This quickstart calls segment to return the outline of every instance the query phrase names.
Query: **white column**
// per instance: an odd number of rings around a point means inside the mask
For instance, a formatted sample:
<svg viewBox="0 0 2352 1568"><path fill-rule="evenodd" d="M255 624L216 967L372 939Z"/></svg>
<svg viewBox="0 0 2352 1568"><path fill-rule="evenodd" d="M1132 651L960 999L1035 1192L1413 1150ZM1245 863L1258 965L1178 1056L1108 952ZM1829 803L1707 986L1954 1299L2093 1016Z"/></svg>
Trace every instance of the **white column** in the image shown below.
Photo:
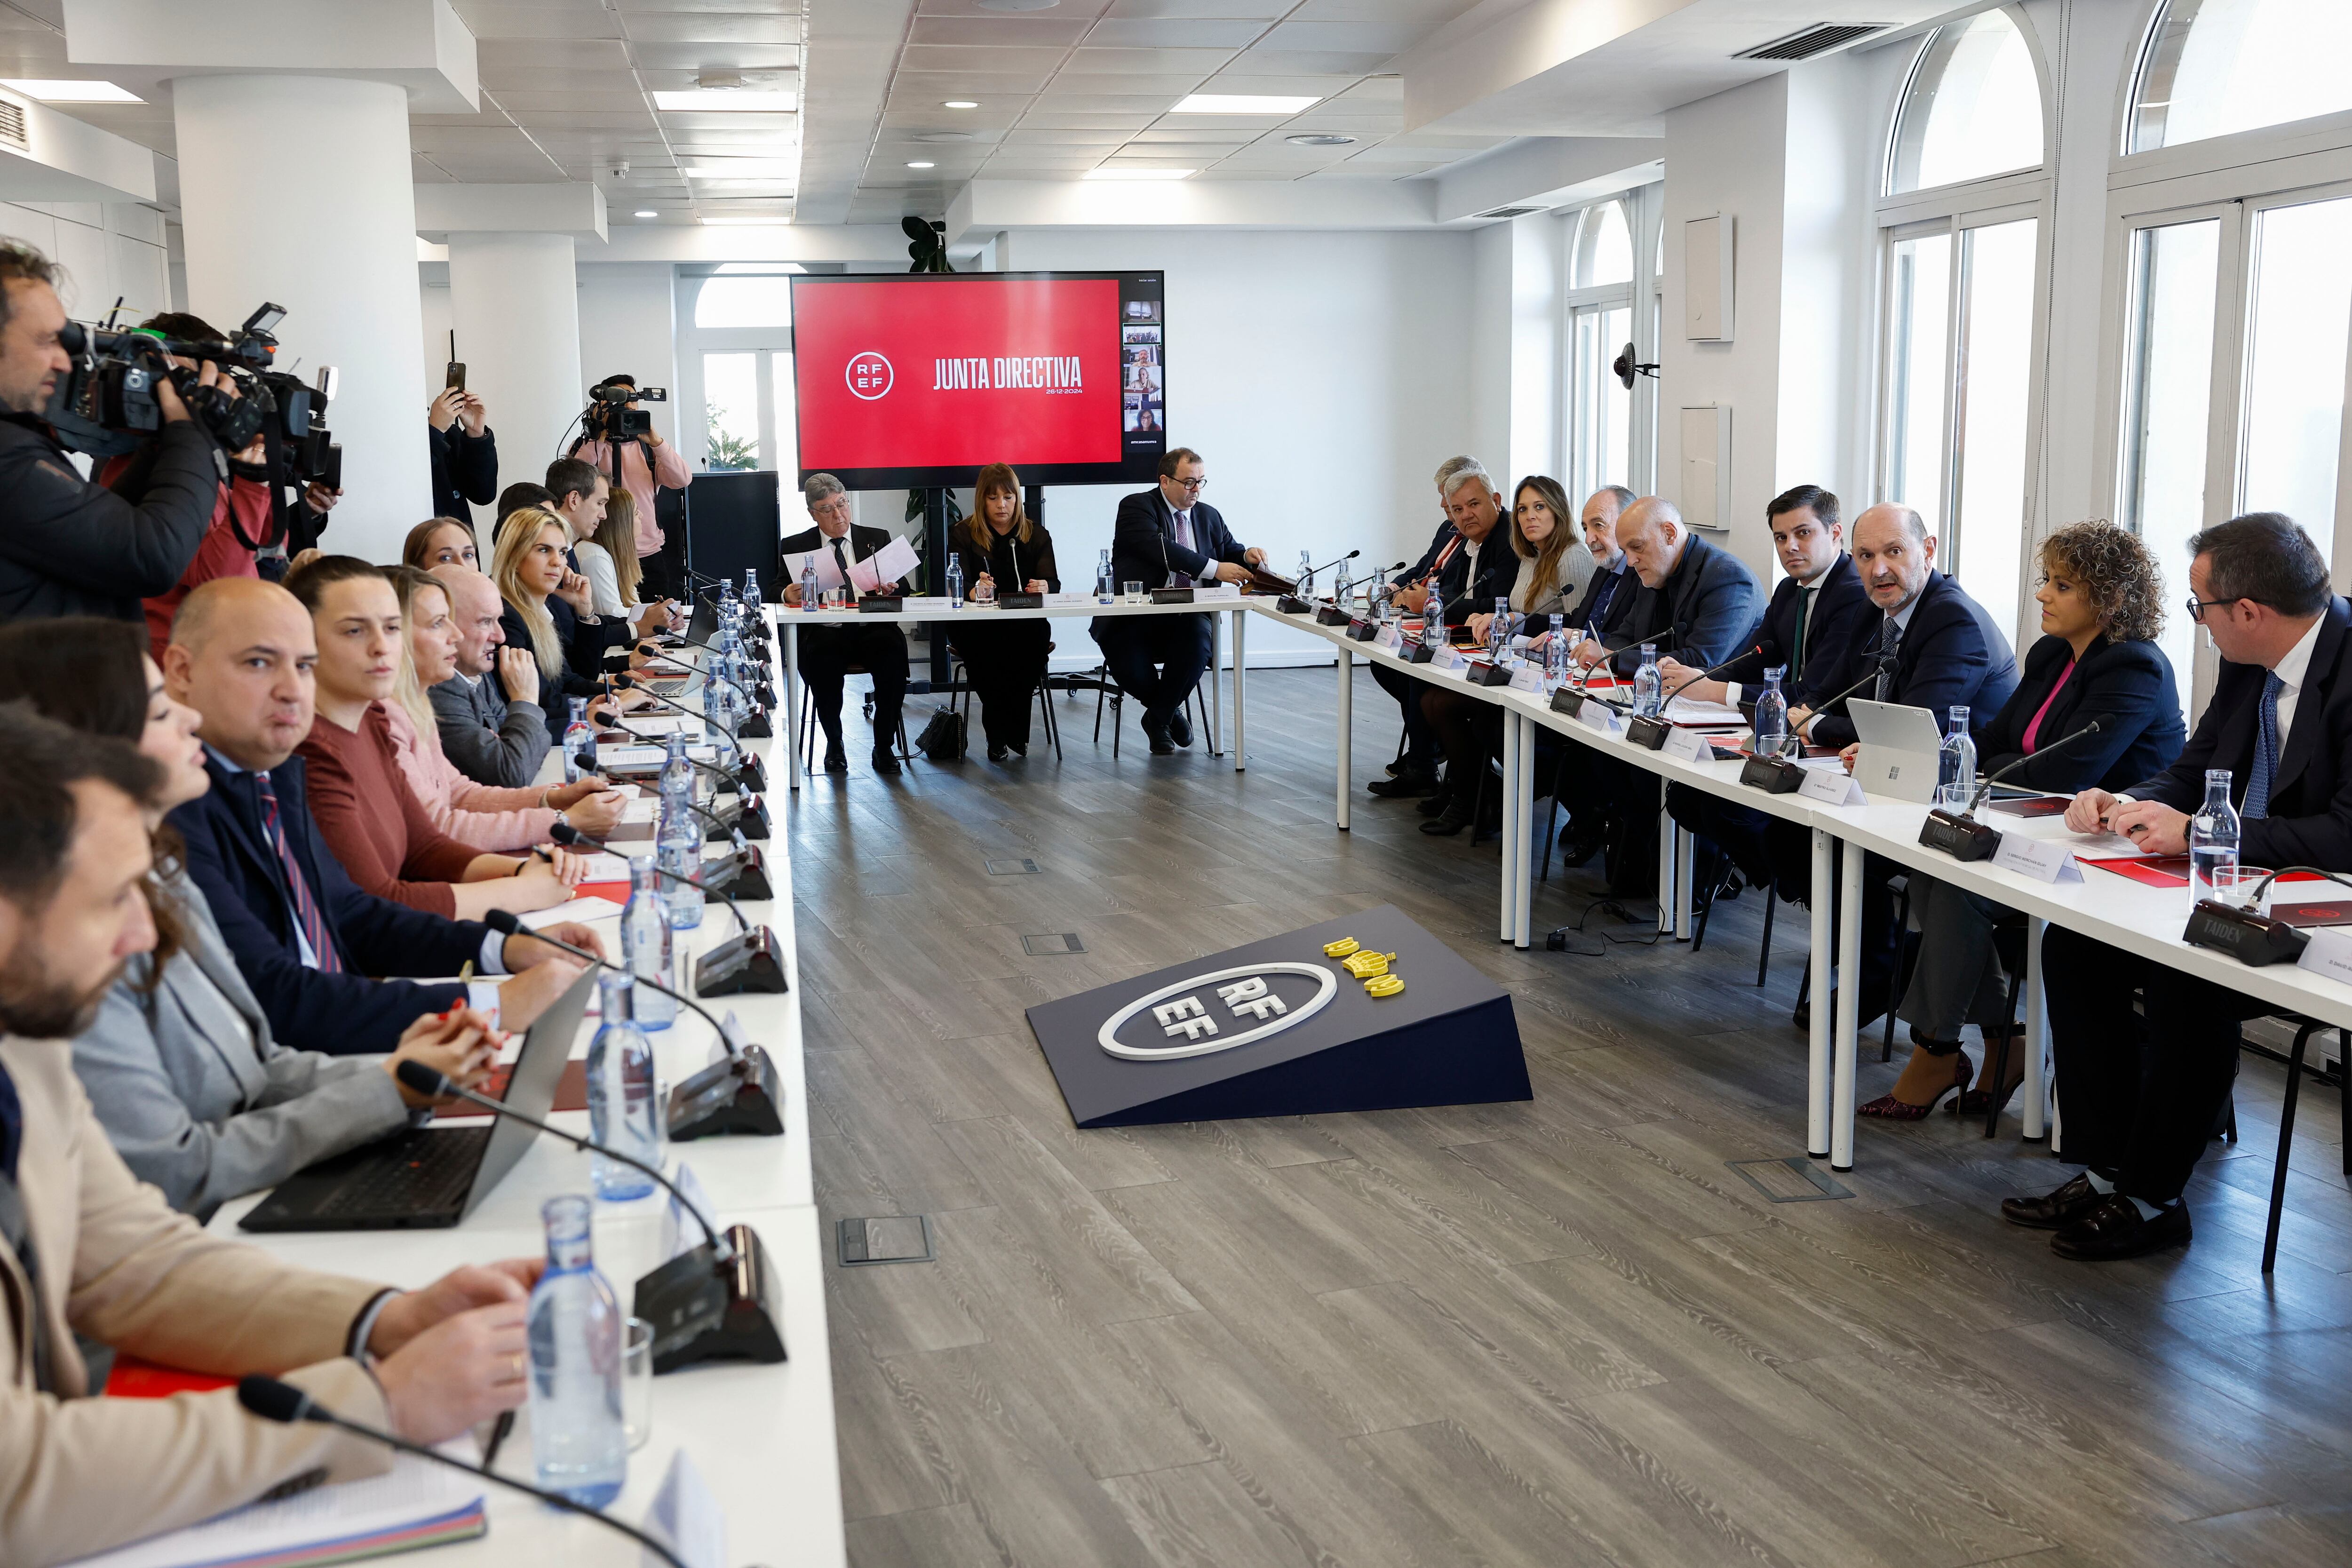
<svg viewBox="0 0 2352 1568"><path fill-rule="evenodd" d="M343 448L344 499L333 514L321 548L382 561L394 561L407 530L430 513L430 476L424 426L428 397L415 350L422 334L408 125L409 94L402 86L365 80L279 75L180 77L173 86L190 309L228 331L266 298L286 308L278 364L310 381L324 364L340 367L340 387L327 419Z"/></svg>
<svg viewBox="0 0 2352 1568"><path fill-rule="evenodd" d="M550 459L563 454L559 440L584 404L574 239L566 233L450 233L447 240L452 321L457 358L467 364L468 386L483 398L498 444L500 484L540 480Z"/></svg>

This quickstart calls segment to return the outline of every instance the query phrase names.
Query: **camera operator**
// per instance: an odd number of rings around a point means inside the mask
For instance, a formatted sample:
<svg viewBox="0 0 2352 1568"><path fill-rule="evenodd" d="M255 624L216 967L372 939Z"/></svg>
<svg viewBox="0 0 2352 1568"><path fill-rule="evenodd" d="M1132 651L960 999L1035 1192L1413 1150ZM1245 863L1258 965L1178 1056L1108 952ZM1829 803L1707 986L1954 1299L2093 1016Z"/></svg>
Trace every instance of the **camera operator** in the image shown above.
<svg viewBox="0 0 2352 1568"><path fill-rule="evenodd" d="M683 456L649 428L639 435L614 436L622 425L620 411L641 412L635 398L619 404L593 397L583 417L585 434L571 447L567 455L585 460L606 476L614 488L628 490L635 504L636 549L642 574L641 592L647 599L685 598L684 539L667 540L656 516L656 489L685 490L691 478ZM614 374L596 384L595 393L616 387L637 388L634 375Z"/></svg>
<svg viewBox="0 0 2352 1568"><path fill-rule="evenodd" d="M44 419L58 377L73 364L58 336L68 320L55 288L57 268L30 246L0 243L0 621L89 614L141 623L144 598L170 594L196 555L212 524L226 468L217 445L189 412L169 377L157 377L155 394L163 422L155 436L143 498L139 505L79 477ZM198 370L198 384L212 386L226 380L209 361Z"/></svg>
<svg viewBox="0 0 2352 1568"><path fill-rule="evenodd" d="M474 517L467 503L490 504L498 496L498 462L494 435L487 426L487 409L481 399L460 386L450 386L438 395L428 408L428 434L434 515L459 518L470 524Z"/></svg>

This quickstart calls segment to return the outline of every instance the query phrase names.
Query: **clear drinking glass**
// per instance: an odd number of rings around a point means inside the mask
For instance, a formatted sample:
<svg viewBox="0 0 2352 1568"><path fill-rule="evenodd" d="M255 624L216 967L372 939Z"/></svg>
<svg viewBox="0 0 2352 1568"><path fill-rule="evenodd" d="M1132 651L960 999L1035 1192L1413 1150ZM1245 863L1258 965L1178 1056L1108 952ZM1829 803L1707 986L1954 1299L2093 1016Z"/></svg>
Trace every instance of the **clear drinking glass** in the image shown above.
<svg viewBox="0 0 2352 1568"><path fill-rule="evenodd" d="M634 1451L645 1445L650 1435L650 1405L654 1377L654 1327L645 1320L630 1316L624 1325L622 1350L622 1388L625 1431L629 1450Z"/></svg>
<svg viewBox="0 0 2352 1568"><path fill-rule="evenodd" d="M1144 588L1141 581L1131 581L1123 584L1125 602L1129 605L1141 605L1144 601Z"/></svg>
<svg viewBox="0 0 2352 1568"><path fill-rule="evenodd" d="M2240 865L2231 865L2214 868L2210 896L2215 901L2231 908L2267 917L2271 911L2273 893L2275 884L2269 881L2274 873L2268 868Z"/></svg>

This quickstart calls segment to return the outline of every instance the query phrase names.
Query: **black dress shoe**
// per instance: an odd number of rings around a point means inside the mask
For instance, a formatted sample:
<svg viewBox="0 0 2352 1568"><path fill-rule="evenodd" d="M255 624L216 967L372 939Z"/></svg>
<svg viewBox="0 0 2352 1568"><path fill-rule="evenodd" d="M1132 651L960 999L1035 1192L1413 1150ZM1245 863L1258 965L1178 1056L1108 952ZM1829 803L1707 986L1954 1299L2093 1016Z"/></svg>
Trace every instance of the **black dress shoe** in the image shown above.
<svg viewBox="0 0 2352 1568"><path fill-rule="evenodd" d="M1012 749L1002 743L990 743L987 752L988 759L991 763L1002 764L1008 761L1012 753Z"/></svg>
<svg viewBox="0 0 2352 1568"><path fill-rule="evenodd" d="M1017 756L1024 758L1028 754L1028 749L1025 742L1012 742L1009 749Z"/></svg>
<svg viewBox="0 0 2352 1568"><path fill-rule="evenodd" d="M1427 798L1421 802L1417 809L1421 815L1426 817L1434 817L1440 816L1447 809L1451 800L1451 792L1442 783Z"/></svg>
<svg viewBox="0 0 2352 1568"><path fill-rule="evenodd" d="M823 762L824 772L845 773L849 769L845 754L837 743L828 743Z"/></svg>
<svg viewBox="0 0 2352 1568"><path fill-rule="evenodd" d="M878 774L898 774L903 772L898 759L889 746L877 746L872 754L871 764L874 772Z"/></svg>
<svg viewBox="0 0 2352 1568"><path fill-rule="evenodd" d="M1179 747L1190 747L1195 736L1187 712L1181 706L1171 714L1166 726L1167 734Z"/></svg>
<svg viewBox="0 0 2352 1568"><path fill-rule="evenodd" d="M2015 1224L2033 1228L2061 1230L2078 1221L2103 1196L2091 1184L2086 1174L2078 1174L2051 1193L2035 1197L2015 1197L2003 1200L2000 1207L2003 1217Z"/></svg>
<svg viewBox="0 0 2352 1568"><path fill-rule="evenodd" d="M2190 1218L2185 1201L2178 1201L2151 1218L2143 1218L2134 1202L2119 1191L2103 1195L2084 1215L2053 1237L2052 1250L2063 1258L2084 1261L2108 1261L2133 1258L2187 1243L2191 1237Z"/></svg>
<svg viewBox="0 0 2352 1568"><path fill-rule="evenodd" d="M1368 786L1369 792L1375 796L1385 798L1409 798L1429 795L1437 792L1440 786L1434 771L1402 773L1393 777L1371 781Z"/></svg>
<svg viewBox="0 0 2352 1568"><path fill-rule="evenodd" d="M1431 836L1453 836L1471 825L1473 815L1472 804L1469 800L1449 797L1447 805L1443 814L1420 825L1421 831Z"/></svg>
<svg viewBox="0 0 2352 1568"><path fill-rule="evenodd" d="M1176 748L1166 726L1161 724L1147 723L1143 726L1150 747L1150 753L1154 755L1172 755Z"/></svg>
<svg viewBox="0 0 2352 1568"><path fill-rule="evenodd" d="M1581 834L1573 824L1561 831L1559 841L1562 867L1571 868L1583 867L1601 852L1604 846L1603 832L1597 830Z"/></svg>

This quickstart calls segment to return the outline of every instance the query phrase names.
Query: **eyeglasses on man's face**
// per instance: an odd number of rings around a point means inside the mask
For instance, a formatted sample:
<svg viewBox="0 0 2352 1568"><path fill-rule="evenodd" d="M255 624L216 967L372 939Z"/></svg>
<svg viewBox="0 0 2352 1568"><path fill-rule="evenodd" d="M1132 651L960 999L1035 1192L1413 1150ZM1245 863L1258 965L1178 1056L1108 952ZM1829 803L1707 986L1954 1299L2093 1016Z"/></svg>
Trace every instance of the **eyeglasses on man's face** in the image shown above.
<svg viewBox="0 0 2352 1568"><path fill-rule="evenodd" d="M2184 608L2189 619L2193 623L2201 624L2204 616L2209 609L2238 602L2245 596L2241 595L2211 600L2201 600L2192 593L2186 601Z"/></svg>

